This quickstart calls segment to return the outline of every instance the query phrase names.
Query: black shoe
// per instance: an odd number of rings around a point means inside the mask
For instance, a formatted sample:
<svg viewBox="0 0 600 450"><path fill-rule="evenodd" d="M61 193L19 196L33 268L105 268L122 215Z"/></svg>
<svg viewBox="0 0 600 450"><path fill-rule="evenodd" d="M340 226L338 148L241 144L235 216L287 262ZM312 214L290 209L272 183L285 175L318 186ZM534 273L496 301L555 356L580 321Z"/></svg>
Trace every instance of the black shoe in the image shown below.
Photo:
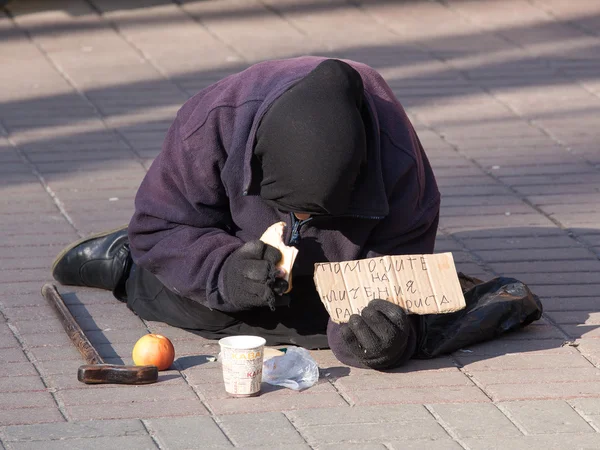
<svg viewBox="0 0 600 450"><path fill-rule="evenodd" d="M105 289L114 291L122 285L128 276L132 263L128 242L127 226L101 233L84 238L70 245L59 254L53 263L52 270L53 277L63 285L85 286Z"/></svg>

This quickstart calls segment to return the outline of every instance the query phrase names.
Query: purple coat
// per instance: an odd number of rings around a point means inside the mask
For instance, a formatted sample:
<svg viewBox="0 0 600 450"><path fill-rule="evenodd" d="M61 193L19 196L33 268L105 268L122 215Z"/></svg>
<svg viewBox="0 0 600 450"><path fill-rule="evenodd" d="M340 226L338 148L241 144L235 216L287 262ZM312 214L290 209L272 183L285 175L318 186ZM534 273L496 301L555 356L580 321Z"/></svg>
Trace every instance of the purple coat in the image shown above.
<svg viewBox="0 0 600 450"><path fill-rule="evenodd" d="M205 306L227 312L235 312L231 305L223 304L218 293L218 275L225 259L245 242L259 238L266 228L278 221L287 222L287 243L292 235L292 217L266 204L257 194L259 183L253 152L257 126L270 104L295 82L306 75L326 58L303 57L263 62L222 80L198 93L183 105L169 131L162 150L151 166L138 191L135 202L135 212L129 227L130 245L134 261L157 276L166 287ZM439 210L440 197L432 170L416 134L403 109L382 77L371 67L347 60L363 77L366 99L376 131L368 137L368 168L355 188L349 213L341 217L318 216L300 226L294 244L300 251L292 272L295 280L311 283L314 263L347 260L391 254L432 253Z"/></svg>

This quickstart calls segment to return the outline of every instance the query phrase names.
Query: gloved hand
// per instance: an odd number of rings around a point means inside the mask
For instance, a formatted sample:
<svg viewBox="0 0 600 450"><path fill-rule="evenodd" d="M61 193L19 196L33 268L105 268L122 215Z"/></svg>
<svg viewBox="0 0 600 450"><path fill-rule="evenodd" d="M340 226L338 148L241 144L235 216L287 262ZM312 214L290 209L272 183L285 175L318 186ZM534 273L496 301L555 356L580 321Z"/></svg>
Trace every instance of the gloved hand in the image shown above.
<svg viewBox="0 0 600 450"><path fill-rule="evenodd" d="M328 328L328 339L331 349L340 362L350 365L381 370L399 366L405 362L414 354L416 346L416 331L404 311L398 306L390 302L379 299L374 299L362 310L360 315L356 314L351 315L347 324L336 324L330 321Z"/></svg>
<svg viewBox="0 0 600 450"><path fill-rule="evenodd" d="M280 270L275 266L282 258L281 251L259 240L254 240L246 243L230 255L225 261L220 274L219 285L219 291L224 300L240 310L246 310L251 308L269 306L273 311L276 301L276 295L280 295L287 290L288 284L283 278L276 278Z"/></svg>

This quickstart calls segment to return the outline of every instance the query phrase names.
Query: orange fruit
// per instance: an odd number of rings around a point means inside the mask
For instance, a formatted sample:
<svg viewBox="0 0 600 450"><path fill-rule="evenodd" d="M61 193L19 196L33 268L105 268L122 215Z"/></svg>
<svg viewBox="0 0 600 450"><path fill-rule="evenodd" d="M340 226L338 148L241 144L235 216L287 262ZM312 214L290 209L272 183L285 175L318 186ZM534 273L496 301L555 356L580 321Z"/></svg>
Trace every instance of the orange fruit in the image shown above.
<svg viewBox="0 0 600 450"><path fill-rule="evenodd" d="M139 339L134 346L132 353L133 361L135 365L154 365L160 370L165 370L169 368L174 361L175 353L174 347L171 341L165 336L158 334L147 334Z"/></svg>

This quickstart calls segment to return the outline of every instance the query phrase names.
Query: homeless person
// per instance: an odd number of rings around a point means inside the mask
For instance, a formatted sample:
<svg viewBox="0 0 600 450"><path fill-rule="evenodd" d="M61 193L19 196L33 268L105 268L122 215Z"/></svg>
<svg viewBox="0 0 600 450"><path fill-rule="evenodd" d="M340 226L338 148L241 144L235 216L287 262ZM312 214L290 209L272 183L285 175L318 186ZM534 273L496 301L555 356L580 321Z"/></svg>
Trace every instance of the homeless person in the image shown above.
<svg viewBox="0 0 600 450"><path fill-rule="evenodd" d="M359 314L352 315L346 325L331 322L313 283L314 264L389 255L433 253L441 199L431 167L406 113L380 74L362 63L317 57L304 57L262 62L205 88L182 106L168 132L162 150L149 169L136 194L134 214L128 227L86 238L66 248L54 262L53 275L60 283L109 289L141 318L164 322L214 340L229 335L253 334L265 337L268 345L291 344L311 349L328 347L343 364L382 370L399 366L418 352L422 318L406 314L399 306L376 298ZM258 239L269 226L283 220L286 224L285 243L299 250L293 269L293 290L284 294L288 287L276 266L281 257L280 251Z"/></svg>

